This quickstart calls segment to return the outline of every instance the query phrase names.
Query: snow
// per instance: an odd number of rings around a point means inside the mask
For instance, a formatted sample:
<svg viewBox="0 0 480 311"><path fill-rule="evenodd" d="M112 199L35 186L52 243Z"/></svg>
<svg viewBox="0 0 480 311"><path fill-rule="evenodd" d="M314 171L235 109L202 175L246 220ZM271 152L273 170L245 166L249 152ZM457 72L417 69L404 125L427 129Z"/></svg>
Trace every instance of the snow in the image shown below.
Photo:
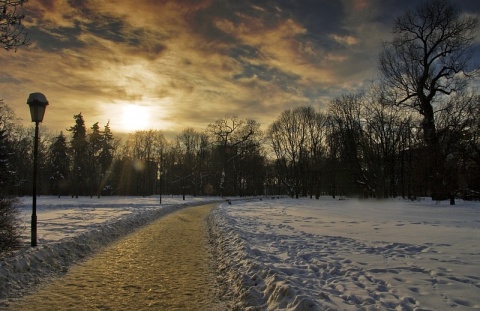
<svg viewBox="0 0 480 311"><path fill-rule="evenodd" d="M2 299L20 297L36 285L65 273L71 265L88 256L119 237L127 234L135 229L179 208L204 203L219 201L219 197L201 198L187 197L184 202L181 197L162 197L162 205L159 204L159 197L107 197L95 198L85 197L75 198L65 197L61 198L42 196L37 199L38 247L30 248L30 222L32 210L32 198L21 198L19 206L24 232L23 240L25 247L13 254L0 259L0 308L2 304Z"/></svg>
<svg viewBox="0 0 480 311"><path fill-rule="evenodd" d="M396 200L383 201L321 198L320 200L300 199L261 200L242 203L222 204L209 218L211 233L216 241L216 254L220 269L230 285L230 289L238 299L237 308L243 310L467 310L480 309L480 204L460 201L456 206L425 200L412 202Z"/></svg>
<svg viewBox="0 0 480 311"><path fill-rule="evenodd" d="M82 197L77 198L65 197L58 198L56 197L40 196L37 200L38 234L38 243L43 244L48 243L69 237L73 237L77 236L81 233L90 231L100 225L128 219L136 219L140 217L155 218L158 209L163 209L173 205L178 205L187 206L204 202L218 201L219 197L186 197L185 201L179 196L171 197L173 196L162 197L162 204L160 205L158 196L136 197L102 197L98 198ZM30 222L32 210L32 198L23 197L19 205L25 227L25 237L30 242Z"/></svg>
<svg viewBox="0 0 480 311"><path fill-rule="evenodd" d="M133 197L71 198L41 197L37 200L38 212L38 248L26 247L14 254L0 260L0 301L20 296L36 284L65 273L71 265L138 227L176 209L206 202L224 202L209 215L207 222L219 273L236 309L243 310L464 310L480 309L480 203L459 201L452 207L447 202L390 200L385 201L323 198L319 200L311 199L266 198L225 202L218 198L199 198L163 197L161 207L157 197ZM31 198L23 198L20 205L25 225L25 243L29 242L29 226L31 210Z"/></svg>

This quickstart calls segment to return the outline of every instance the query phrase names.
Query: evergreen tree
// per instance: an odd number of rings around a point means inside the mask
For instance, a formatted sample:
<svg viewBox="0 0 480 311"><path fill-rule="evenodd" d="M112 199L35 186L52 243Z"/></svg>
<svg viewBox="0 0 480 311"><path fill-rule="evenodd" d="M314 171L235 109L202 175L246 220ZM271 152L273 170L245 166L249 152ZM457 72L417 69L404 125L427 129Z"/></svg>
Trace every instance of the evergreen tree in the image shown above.
<svg viewBox="0 0 480 311"><path fill-rule="evenodd" d="M50 145L49 152L50 167L51 171L51 175L50 179L52 184L52 192L56 193L59 198L61 194L65 187L69 172L69 165L70 161L69 156L69 151L66 138L62 131L55 139L54 142Z"/></svg>
<svg viewBox="0 0 480 311"><path fill-rule="evenodd" d="M114 155L114 140L113 135L110 128L109 122L104 126L104 130L101 133L101 141L100 139L101 146L98 158L98 160L100 167L101 181L99 186L100 186L99 190L101 191L106 187L111 189L111 185L108 185L108 178L110 174L111 166L113 161Z"/></svg>
<svg viewBox="0 0 480 311"><path fill-rule="evenodd" d="M8 185L12 180L11 165L10 167L9 156L10 152L8 147L10 144L8 140L8 136L6 130L0 127L0 252L2 252L16 246L19 241L18 211L15 206L16 198L8 195L7 191ZM0 115L0 125L2 118Z"/></svg>
<svg viewBox="0 0 480 311"><path fill-rule="evenodd" d="M88 171L88 175L90 195L92 197L94 192L96 192L97 196L100 196L100 192L98 188L98 184L100 172L99 158L102 147L102 135L97 121L91 128L91 132L88 135L88 154L89 162Z"/></svg>
<svg viewBox="0 0 480 311"><path fill-rule="evenodd" d="M9 160L9 147L10 143L7 136L6 130L0 128L0 192L5 193L6 191L9 180L11 180L11 166ZM0 118L1 120L1 115Z"/></svg>
<svg viewBox="0 0 480 311"><path fill-rule="evenodd" d="M81 113L77 114L79 115L74 115L75 125L71 127L68 131L72 132L72 138L70 142L72 153L73 160L72 175L72 197L74 196L78 198L78 195L84 194L84 188L85 178L87 173L88 151L88 144L87 140L85 122Z"/></svg>

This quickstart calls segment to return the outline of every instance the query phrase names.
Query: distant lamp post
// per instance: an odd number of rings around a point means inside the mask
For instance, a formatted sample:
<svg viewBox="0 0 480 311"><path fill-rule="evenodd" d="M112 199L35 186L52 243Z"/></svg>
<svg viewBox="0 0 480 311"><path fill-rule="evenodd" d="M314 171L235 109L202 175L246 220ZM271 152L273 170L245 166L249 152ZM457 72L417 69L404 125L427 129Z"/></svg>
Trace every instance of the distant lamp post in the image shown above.
<svg viewBox="0 0 480 311"><path fill-rule="evenodd" d="M157 174L159 185L159 194L160 192L159 198L159 202L160 206L162 203L162 199L163 183L163 176L165 172L164 168L163 155L163 144L159 151L160 155L160 160L157 167Z"/></svg>
<svg viewBox="0 0 480 311"><path fill-rule="evenodd" d="M48 102L44 94L36 92L38 93L31 93L28 98L27 103L30 108L31 118L35 125L34 149L33 170L33 190L31 226L31 247L37 246L37 226L36 203L37 177L37 162L38 150L39 122L42 122L44 117L45 112Z"/></svg>

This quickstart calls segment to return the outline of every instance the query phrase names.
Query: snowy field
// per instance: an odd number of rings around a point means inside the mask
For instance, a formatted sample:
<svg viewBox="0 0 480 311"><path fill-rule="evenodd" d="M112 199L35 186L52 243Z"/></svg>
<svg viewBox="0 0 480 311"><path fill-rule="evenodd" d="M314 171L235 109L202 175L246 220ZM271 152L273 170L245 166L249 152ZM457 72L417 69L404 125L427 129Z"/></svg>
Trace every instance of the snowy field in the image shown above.
<svg viewBox="0 0 480 311"><path fill-rule="evenodd" d="M445 202L437 203L427 199L414 202L395 200L385 201L323 198L319 200L262 198L248 201L234 201L221 204L208 218L210 236L213 240L215 253L224 281L228 286L239 310L480 310L480 203L458 201L456 206L450 206ZM3 299L20 295L32 285L66 272L71 264L86 257L117 238L148 222L176 209L205 202L224 201L217 198L199 198L163 197L161 207L157 197L131 197L73 198L39 197L38 202L38 248L26 247L11 257L0 259L0 308ZM29 244L30 232L31 198L23 198L20 204L25 226L25 244Z"/></svg>
<svg viewBox="0 0 480 311"><path fill-rule="evenodd" d="M60 240L69 237L74 237L103 225L114 223L120 220L131 219L135 219L143 216L150 216L154 217L157 210L173 205L188 206L204 202L219 201L219 197L191 197L187 196L184 202L181 196L163 196L161 206L159 196L137 197L86 197L72 198L67 196L61 198L45 196L40 196L37 200L38 236L38 244L40 245ZM32 197L23 197L19 203L24 225L24 240L30 244L30 227L32 208Z"/></svg>
<svg viewBox="0 0 480 311"><path fill-rule="evenodd" d="M391 200L385 201L320 198L320 200L300 199L288 199L255 201L239 204L223 204L209 219L217 244L217 250L221 269L230 281L232 291L243 300L238 306L240 310L260 310L249 306L260 305L263 310L480 310L480 203L460 202L455 206L449 206L447 202L436 203L428 199L414 202Z"/></svg>

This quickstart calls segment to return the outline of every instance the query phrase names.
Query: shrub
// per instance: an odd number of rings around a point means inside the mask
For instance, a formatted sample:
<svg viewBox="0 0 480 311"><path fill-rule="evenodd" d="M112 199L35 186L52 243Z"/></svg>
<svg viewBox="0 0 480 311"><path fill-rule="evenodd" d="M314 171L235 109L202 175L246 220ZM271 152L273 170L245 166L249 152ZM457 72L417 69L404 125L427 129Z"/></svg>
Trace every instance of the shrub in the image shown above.
<svg viewBox="0 0 480 311"><path fill-rule="evenodd" d="M20 240L20 228L19 223L18 210L16 206L17 198L10 196L0 194L0 253L13 249L19 246Z"/></svg>

